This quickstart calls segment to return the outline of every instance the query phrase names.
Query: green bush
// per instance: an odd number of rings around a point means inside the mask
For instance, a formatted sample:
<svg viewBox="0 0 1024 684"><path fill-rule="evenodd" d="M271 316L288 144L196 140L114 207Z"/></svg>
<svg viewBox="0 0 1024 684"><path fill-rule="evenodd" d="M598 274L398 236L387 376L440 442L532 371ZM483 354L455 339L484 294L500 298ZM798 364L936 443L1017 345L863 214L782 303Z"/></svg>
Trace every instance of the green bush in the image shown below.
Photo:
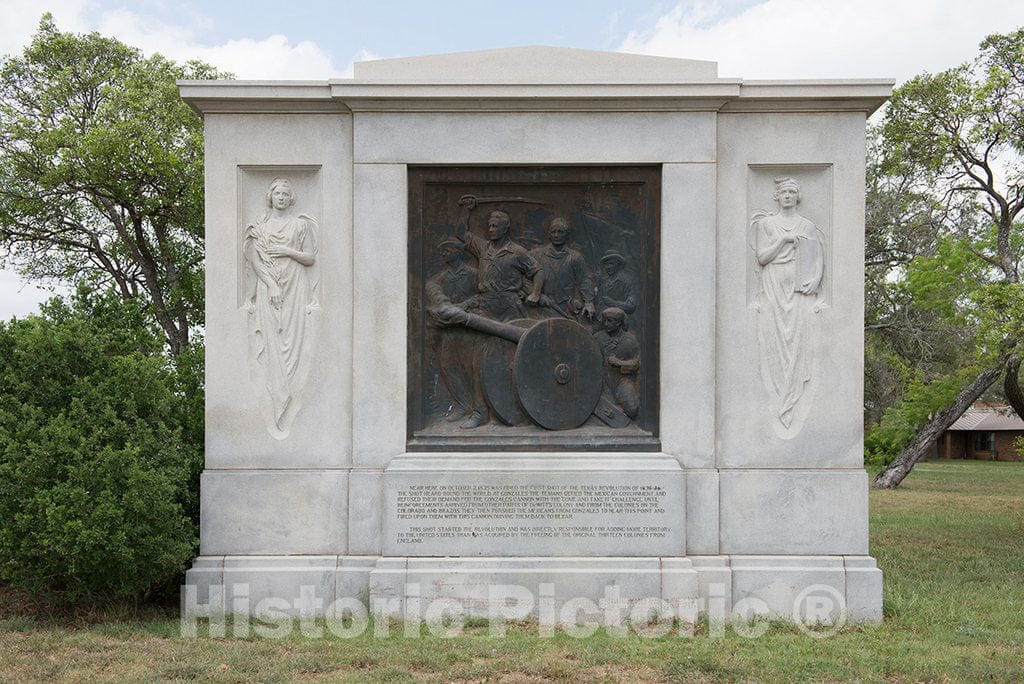
<svg viewBox="0 0 1024 684"><path fill-rule="evenodd" d="M146 323L144 314L115 298L82 291L69 302L56 299L44 306L42 314L0 324L0 580L47 598L57 597L72 603L136 600L172 581L194 555L197 541L197 479L202 466L201 355L192 354L176 364L162 353L162 338Z"/></svg>
<svg viewBox="0 0 1024 684"><path fill-rule="evenodd" d="M880 422L872 427L864 437L865 465L874 468L880 468L892 461L933 414L951 405L962 388L971 382L980 370L975 367L967 367L945 376L926 381L919 376L910 381L902 402L886 409Z"/></svg>

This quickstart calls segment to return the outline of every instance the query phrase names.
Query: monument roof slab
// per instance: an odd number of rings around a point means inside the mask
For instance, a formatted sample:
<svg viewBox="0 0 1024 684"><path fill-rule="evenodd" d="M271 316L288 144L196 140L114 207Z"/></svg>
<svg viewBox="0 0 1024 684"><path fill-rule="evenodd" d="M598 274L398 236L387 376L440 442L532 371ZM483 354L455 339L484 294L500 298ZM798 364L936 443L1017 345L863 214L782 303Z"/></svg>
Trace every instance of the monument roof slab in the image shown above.
<svg viewBox="0 0 1024 684"><path fill-rule="evenodd" d="M227 112L430 111L711 111L758 112L875 111L891 94L893 81L882 79L822 80L745 80L717 77L717 64L712 62L539 46L359 62L354 67L355 78L324 81L179 81L180 95L199 113Z"/></svg>
<svg viewBox="0 0 1024 684"><path fill-rule="evenodd" d="M398 82L513 83L664 83L713 80L717 78L717 62L545 46L526 46L478 51L357 62L354 66L354 79Z"/></svg>

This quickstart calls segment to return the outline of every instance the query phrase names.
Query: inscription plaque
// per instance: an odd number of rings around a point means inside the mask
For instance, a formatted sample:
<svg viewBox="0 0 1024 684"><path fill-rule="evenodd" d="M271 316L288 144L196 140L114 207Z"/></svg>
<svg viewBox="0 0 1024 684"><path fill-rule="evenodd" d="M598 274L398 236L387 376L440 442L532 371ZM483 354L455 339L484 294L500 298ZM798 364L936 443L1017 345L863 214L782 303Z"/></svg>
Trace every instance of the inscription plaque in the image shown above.
<svg viewBox="0 0 1024 684"><path fill-rule="evenodd" d="M411 167L409 171L410 217L408 446L413 450L553 448L558 449L658 450L658 359L660 167Z"/></svg>
<svg viewBox="0 0 1024 684"><path fill-rule="evenodd" d="M385 553L406 556L469 555L656 555L675 548L681 555L683 544L683 518L677 513L683 507L682 476L678 473L548 473L524 472L510 478L508 473L448 474L440 483L434 474L414 473L393 474L386 495Z"/></svg>

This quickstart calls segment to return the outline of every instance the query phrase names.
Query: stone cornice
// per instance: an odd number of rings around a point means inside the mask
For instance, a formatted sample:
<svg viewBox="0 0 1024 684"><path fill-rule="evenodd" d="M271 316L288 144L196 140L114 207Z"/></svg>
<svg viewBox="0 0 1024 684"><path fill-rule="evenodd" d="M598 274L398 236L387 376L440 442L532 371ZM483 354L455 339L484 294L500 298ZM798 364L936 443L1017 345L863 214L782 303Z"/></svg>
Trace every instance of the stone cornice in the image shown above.
<svg viewBox="0 0 1024 684"><path fill-rule="evenodd" d="M438 83L340 79L329 81L179 81L179 93L199 114L228 112L241 113L408 112L665 111L784 112L874 111L891 96L893 82L885 79L843 80L746 81L738 79L718 79L702 82L553 84L549 83Z"/></svg>

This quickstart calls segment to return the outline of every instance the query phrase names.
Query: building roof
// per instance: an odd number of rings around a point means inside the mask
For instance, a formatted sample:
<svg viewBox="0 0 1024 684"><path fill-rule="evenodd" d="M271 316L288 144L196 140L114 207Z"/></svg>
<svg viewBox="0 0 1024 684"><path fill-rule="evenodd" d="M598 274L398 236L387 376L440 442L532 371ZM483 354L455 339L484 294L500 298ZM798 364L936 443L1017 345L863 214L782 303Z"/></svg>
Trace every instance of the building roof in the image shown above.
<svg viewBox="0 0 1024 684"><path fill-rule="evenodd" d="M967 410L948 430L952 431L1024 431L1024 421L1009 407L974 407Z"/></svg>

